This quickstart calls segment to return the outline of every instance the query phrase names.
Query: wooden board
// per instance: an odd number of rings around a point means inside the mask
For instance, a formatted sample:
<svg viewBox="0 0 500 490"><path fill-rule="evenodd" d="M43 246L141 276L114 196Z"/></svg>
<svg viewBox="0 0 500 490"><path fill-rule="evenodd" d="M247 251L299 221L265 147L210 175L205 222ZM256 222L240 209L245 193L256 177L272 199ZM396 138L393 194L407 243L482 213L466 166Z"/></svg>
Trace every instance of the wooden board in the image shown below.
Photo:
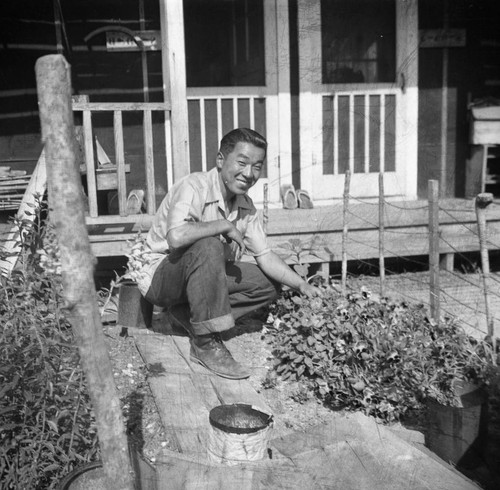
<svg viewBox="0 0 500 490"><path fill-rule="evenodd" d="M428 488L446 490L479 489L476 485L442 461L432 458L409 443L399 438L386 427L378 424L372 419L360 413L345 415L340 414L332 423L318 426L304 433L297 433L271 441L271 445L314 478L315 488L355 488L359 490L391 490Z"/></svg>
<svg viewBox="0 0 500 490"><path fill-rule="evenodd" d="M164 451L164 454L157 458L156 468L158 481L157 490L181 489L188 490L254 490L258 489L281 490L300 490L318 488L313 486L314 479L308 474L288 461L279 461L269 460L261 462L239 464L235 466L217 465L208 465L194 458L176 454L171 452Z"/></svg>
<svg viewBox="0 0 500 490"><path fill-rule="evenodd" d="M162 334L143 329L128 329L134 337L138 348L147 365L150 373L149 383L157 403L161 420L169 437L183 454L196 455L200 461L206 461L207 441L209 426L209 413L212 408L221 404L244 403L253 405L271 413L264 400L253 388L247 380L229 380L213 375L201 366L189 360L189 337Z"/></svg>

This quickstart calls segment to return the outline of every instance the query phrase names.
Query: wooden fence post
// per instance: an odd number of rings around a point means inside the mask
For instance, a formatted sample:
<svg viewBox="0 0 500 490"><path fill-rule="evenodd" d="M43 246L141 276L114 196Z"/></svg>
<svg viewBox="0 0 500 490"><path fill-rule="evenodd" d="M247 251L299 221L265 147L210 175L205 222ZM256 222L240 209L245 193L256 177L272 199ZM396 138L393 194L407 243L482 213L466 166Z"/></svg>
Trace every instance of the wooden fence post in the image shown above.
<svg viewBox="0 0 500 490"><path fill-rule="evenodd" d="M96 418L104 471L108 482L108 488L134 490L134 474L131 463L119 399L117 395L96 301L96 293L93 275L93 265L94 261L86 228L79 170L75 152L75 138L71 100L70 68L63 55L48 55L37 60L35 67L41 126L47 165L47 181L49 200L50 218L55 227L61 255L63 293L79 352Z"/></svg>
<svg viewBox="0 0 500 490"><path fill-rule="evenodd" d="M347 215L349 203L350 181L351 174L349 169L347 169L345 175L344 191L343 200L343 222L342 245L342 272L341 287L342 295L346 295L347 285L347 240L348 234Z"/></svg>
<svg viewBox="0 0 500 490"><path fill-rule="evenodd" d="M384 216L385 208L384 175L382 171L379 174L379 266L380 288L380 296L383 297L385 296L385 259L384 255L385 241L385 227Z"/></svg>
<svg viewBox="0 0 500 490"><path fill-rule="evenodd" d="M475 208L477 220L480 249L483 290L485 302L485 312L488 336L493 343L493 352L496 352L493 318L491 314L489 304L488 285L490 272L489 257L487 243L487 234L486 209L493 201L493 195L490 193L482 193L477 196L475 202Z"/></svg>
<svg viewBox="0 0 500 490"><path fill-rule="evenodd" d="M439 183L435 180L429 180L428 185L429 217L429 261L430 283L430 310L432 319L439 325L440 311L440 300L439 277L440 270L439 263Z"/></svg>
<svg viewBox="0 0 500 490"><path fill-rule="evenodd" d="M264 198L263 209L263 225L265 234L267 235L268 224L269 208L268 186L266 182L263 187Z"/></svg>

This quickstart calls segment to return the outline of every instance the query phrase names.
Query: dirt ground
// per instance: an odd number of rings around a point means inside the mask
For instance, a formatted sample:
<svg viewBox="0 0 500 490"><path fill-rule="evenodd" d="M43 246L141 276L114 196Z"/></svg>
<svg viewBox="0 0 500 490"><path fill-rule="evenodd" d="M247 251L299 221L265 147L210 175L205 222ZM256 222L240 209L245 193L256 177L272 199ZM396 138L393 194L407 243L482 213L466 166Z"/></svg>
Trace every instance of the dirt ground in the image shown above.
<svg viewBox="0 0 500 490"><path fill-rule="evenodd" d="M332 410L307 397L296 383L285 382L269 383L268 376L273 364L272 348L267 341L265 328L261 321L252 320L238 325L225 340L234 357L252 369L250 380L255 390L262 394L273 414L274 420L274 436L278 437L294 431L304 431L309 427L328 421L333 415ZM133 337L127 336L127 330L111 322L103 327L109 350L117 389L122 403L128 435L137 451L153 464L162 447L172 449L163 429L147 380L147 368L135 345ZM483 463L466 473L468 477L477 482L483 488L490 490L500 488L500 400L498 396L500 387L497 387L496 394L490 396L489 407L489 437ZM424 424L425 414L403 424L395 424L392 428L407 440L423 443L426 429Z"/></svg>

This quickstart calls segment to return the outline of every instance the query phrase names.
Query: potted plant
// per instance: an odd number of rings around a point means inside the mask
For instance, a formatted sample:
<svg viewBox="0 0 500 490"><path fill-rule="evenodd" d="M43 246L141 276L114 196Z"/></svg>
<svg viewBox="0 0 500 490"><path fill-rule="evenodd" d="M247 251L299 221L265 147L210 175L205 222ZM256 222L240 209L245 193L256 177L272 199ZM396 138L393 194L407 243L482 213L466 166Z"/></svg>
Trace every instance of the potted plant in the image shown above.
<svg viewBox="0 0 500 490"><path fill-rule="evenodd" d="M430 319L426 308L422 305L374 297L365 289L351 290L344 298L333 284L325 284L323 298L305 299L288 290L271 308L267 326L276 359L275 370L269 377L277 377L300 382L300 396L315 396L333 408L360 410L385 422L406 419L413 412L425 412L433 403L458 409L474 400L482 400L480 405L484 407L484 398L478 398L479 392L464 397L460 390L460 384L471 383L480 386L488 382L494 367L492 350L489 343L469 337L453 318L444 318L438 326Z"/></svg>
<svg viewBox="0 0 500 490"><path fill-rule="evenodd" d="M426 433L426 445L443 459L461 467L475 466L480 459L487 438L488 386L496 373L494 353L491 344L485 340L473 338L451 319L443 319L439 325L431 324L433 328L433 342L422 345L420 363L416 365L415 385L419 390L426 403L428 425Z"/></svg>

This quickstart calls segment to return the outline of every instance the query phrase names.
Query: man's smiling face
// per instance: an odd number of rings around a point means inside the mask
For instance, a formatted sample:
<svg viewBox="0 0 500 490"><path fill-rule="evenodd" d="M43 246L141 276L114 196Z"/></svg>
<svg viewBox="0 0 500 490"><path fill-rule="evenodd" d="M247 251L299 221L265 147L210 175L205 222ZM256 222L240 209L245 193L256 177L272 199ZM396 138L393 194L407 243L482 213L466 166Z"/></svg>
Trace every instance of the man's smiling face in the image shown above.
<svg viewBox="0 0 500 490"><path fill-rule="evenodd" d="M232 151L225 156L220 151L217 157L217 166L219 170L219 176L221 184L221 188L225 194L225 200L230 199L235 195L245 194L259 179L262 171L266 154L265 150L250 143L244 142L238 142L234 147Z"/></svg>

